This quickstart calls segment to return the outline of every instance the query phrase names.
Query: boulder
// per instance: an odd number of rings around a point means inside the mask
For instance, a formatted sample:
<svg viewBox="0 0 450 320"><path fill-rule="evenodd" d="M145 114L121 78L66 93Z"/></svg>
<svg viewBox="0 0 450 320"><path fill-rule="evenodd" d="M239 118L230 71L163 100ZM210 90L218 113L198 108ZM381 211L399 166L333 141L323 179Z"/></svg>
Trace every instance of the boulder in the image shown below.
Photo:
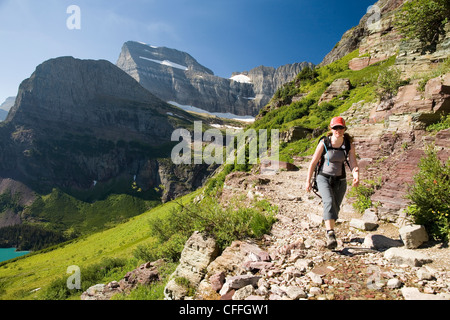
<svg viewBox="0 0 450 320"><path fill-rule="evenodd" d="M294 126L287 130L287 131L280 133L280 140L285 142L287 143L296 141L305 138L309 135L312 134L313 130L299 126Z"/></svg>
<svg viewBox="0 0 450 320"><path fill-rule="evenodd" d="M353 70L354 71L358 71L363 69L369 66L370 61L370 57L362 57L360 58L355 58L349 61L349 69Z"/></svg>
<svg viewBox="0 0 450 320"><path fill-rule="evenodd" d="M402 241L392 239L383 235L374 234L370 234L365 237L363 244L363 247L372 249L377 250L387 249L393 247L399 247L403 246L403 245Z"/></svg>
<svg viewBox="0 0 450 320"><path fill-rule="evenodd" d="M261 276L253 275L240 275L236 276L230 277L226 279L226 282L229 286L229 288L234 289L240 289L246 286L251 285L255 287L257 287L258 281L260 280Z"/></svg>
<svg viewBox="0 0 450 320"><path fill-rule="evenodd" d="M424 226L418 225L410 225L402 227L399 231L400 235L400 236L406 248L413 249L417 248L424 243L428 241L428 235L426 231Z"/></svg>
<svg viewBox="0 0 450 320"><path fill-rule="evenodd" d="M232 297L232 300L244 300L248 297L252 295L253 295L254 291L255 291L254 287L250 284L237 290Z"/></svg>
<svg viewBox="0 0 450 320"><path fill-rule="evenodd" d="M422 253L418 252L414 250L402 248L390 248L384 253L384 257L390 262L396 264L406 264L410 266L416 267L420 267L424 264L433 261L429 257Z"/></svg>
<svg viewBox="0 0 450 320"><path fill-rule="evenodd" d="M183 285L177 283L176 278L182 278L188 280L190 286L197 287L205 275L207 266L217 257L219 250L217 243L213 238L202 233L196 231L187 241L181 254L180 263L173 274L171 276L169 281L164 290L164 295L167 300L183 300L188 292L187 288Z"/></svg>
<svg viewBox="0 0 450 320"><path fill-rule="evenodd" d="M393 279L389 279L387 283L387 287L393 289L400 288L402 286L402 282L397 278L391 278Z"/></svg>
<svg viewBox="0 0 450 320"><path fill-rule="evenodd" d="M405 300L450 300L450 296L449 295L441 294L433 295L435 294L429 294L421 293L418 288L412 287L405 287L401 289L402 294Z"/></svg>
<svg viewBox="0 0 450 320"><path fill-rule="evenodd" d="M350 222L350 226L355 228L367 231L370 231L375 229L379 226L377 225L379 224L371 222L353 218Z"/></svg>
<svg viewBox="0 0 450 320"><path fill-rule="evenodd" d="M351 86L350 80L348 79L336 79L325 91L320 98L318 103L319 105L324 102L328 102L330 101L344 92L350 90Z"/></svg>
<svg viewBox="0 0 450 320"><path fill-rule="evenodd" d="M302 299L307 298L307 295L303 289L297 286L289 286L286 291L287 296L291 299L294 300Z"/></svg>
<svg viewBox="0 0 450 320"><path fill-rule="evenodd" d="M363 215L362 220L365 221L373 223L377 223L379 220L377 213L373 208L369 208L365 210Z"/></svg>
<svg viewBox="0 0 450 320"><path fill-rule="evenodd" d="M119 282L113 281L107 284L97 284L87 289L81 296L81 300L110 300L111 297L119 293L128 293L139 285L147 285L160 280L158 268L165 263L162 259L157 261L144 263L134 270L127 273Z"/></svg>
<svg viewBox="0 0 450 320"><path fill-rule="evenodd" d="M223 272L219 272L210 277L209 282L210 280L211 287L215 292L219 291L222 287L225 281L225 273Z"/></svg>
<svg viewBox="0 0 450 320"><path fill-rule="evenodd" d="M207 268L207 273L211 276L218 273L223 272L226 274L238 274L242 269L256 267L254 268L268 266L270 265L263 263L271 261L268 253L260 248L256 245L245 241L233 241L231 245L224 250L221 255L209 264Z"/></svg>

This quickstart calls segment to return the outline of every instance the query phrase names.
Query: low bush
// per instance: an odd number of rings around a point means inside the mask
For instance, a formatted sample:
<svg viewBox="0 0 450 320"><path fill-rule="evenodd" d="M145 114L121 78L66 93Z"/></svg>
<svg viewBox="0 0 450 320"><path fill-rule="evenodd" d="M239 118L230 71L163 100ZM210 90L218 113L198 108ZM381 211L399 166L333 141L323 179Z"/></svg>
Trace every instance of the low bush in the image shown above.
<svg viewBox="0 0 450 320"><path fill-rule="evenodd" d="M450 20L450 4L448 0L412 0L407 2L403 5L402 9L397 12L395 22L396 26L405 39L417 39L420 41L423 52L436 50L436 46L439 41L440 36L445 34L445 24Z"/></svg>
<svg viewBox="0 0 450 320"><path fill-rule="evenodd" d="M272 225L275 221L275 216L277 209L265 200L255 202L251 207L244 207L240 205L231 204L226 208L222 208L215 198L207 196L199 202L185 205L180 204L166 216L162 217L152 217L149 222L151 231L150 235L156 239L154 243L144 246L140 246L135 250L134 255L136 258L148 261L153 261L162 258L170 259L174 261L178 260L185 243L190 235L195 231L203 231L212 235L216 240L219 246L222 250L229 245L232 241L249 237L258 238L269 232Z"/></svg>
<svg viewBox="0 0 450 320"><path fill-rule="evenodd" d="M440 120L437 122L428 126L427 126L426 130L430 132L436 132L450 128L450 114L447 114L446 116L442 114Z"/></svg>
<svg viewBox="0 0 450 320"><path fill-rule="evenodd" d="M438 240L448 241L450 234L450 200L449 196L450 192L450 158L444 163L439 160L435 148L431 145L426 150L426 155L421 160L419 164L419 171L414 177L414 184L410 188L408 196L412 203L408 208L408 212L413 218L416 223L425 226L429 235Z"/></svg>
<svg viewBox="0 0 450 320"><path fill-rule="evenodd" d="M380 188L381 184L381 178L376 181L372 180L366 180L361 183L358 187L353 187L347 195L349 197L355 197L355 201L352 204L353 208L358 212L362 214L367 209L373 206L377 206L379 203L372 203L371 197L375 192L375 190Z"/></svg>

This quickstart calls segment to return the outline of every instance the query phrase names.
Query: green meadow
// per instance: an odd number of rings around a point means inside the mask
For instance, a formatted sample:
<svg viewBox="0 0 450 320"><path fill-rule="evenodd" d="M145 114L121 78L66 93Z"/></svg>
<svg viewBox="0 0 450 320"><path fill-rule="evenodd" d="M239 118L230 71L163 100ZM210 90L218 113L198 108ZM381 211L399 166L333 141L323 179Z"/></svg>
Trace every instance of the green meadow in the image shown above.
<svg viewBox="0 0 450 320"><path fill-rule="evenodd" d="M0 264L0 299L9 300L28 300L43 299L43 295L47 287L54 281L68 276L67 267L75 265L81 268L81 280L83 281L83 269L107 259L123 259L129 263L134 263L134 266L124 266L122 273L110 275L111 280L119 280L129 271L138 266L139 262L133 258L133 252L139 245L151 245L155 240L150 234L149 217L156 217L162 218L178 205L174 202L169 202L133 218L128 221L113 228L74 240L70 242L56 246L53 250L49 249L42 250L23 257L14 259ZM191 201L197 195L199 191L177 200L183 203Z"/></svg>

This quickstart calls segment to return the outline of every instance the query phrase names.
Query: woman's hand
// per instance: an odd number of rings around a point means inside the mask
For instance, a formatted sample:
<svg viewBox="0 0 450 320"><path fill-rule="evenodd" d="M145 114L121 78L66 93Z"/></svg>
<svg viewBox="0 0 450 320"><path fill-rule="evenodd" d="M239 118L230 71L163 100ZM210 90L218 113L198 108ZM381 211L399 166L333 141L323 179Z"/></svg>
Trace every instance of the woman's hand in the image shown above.
<svg viewBox="0 0 450 320"><path fill-rule="evenodd" d="M305 185L305 189L308 193L311 192L311 188L312 189L310 181L306 181Z"/></svg>
<svg viewBox="0 0 450 320"><path fill-rule="evenodd" d="M359 168L357 167L352 170L353 178L352 186L354 187L358 187L359 185Z"/></svg>

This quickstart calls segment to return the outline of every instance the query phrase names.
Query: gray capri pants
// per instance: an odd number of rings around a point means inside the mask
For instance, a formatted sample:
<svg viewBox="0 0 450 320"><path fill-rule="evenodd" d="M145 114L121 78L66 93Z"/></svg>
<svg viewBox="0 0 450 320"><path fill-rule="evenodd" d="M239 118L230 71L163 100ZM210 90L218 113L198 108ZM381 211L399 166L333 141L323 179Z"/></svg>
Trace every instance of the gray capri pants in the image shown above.
<svg viewBox="0 0 450 320"><path fill-rule="evenodd" d="M340 207L347 189L347 183L346 178L339 178L331 177L329 178L319 174L316 179L319 192L322 198L323 206L323 220L337 220L339 215Z"/></svg>

